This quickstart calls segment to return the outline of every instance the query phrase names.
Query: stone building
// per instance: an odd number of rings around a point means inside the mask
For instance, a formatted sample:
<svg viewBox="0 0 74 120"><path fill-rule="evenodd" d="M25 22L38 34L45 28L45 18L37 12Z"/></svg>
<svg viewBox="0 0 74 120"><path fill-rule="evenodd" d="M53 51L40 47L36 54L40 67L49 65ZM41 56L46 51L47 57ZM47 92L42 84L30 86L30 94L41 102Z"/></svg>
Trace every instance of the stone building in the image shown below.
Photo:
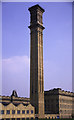
<svg viewBox="0 0 74 120"><path fill-rule="evenodd" d="M18 96L16 92L17 91L13 91L11 96L0 96L0 119L4 120L4 119L8 120L12 119L13 120L17 119L18 120L22 119L22 120L26 119L41 118L72 118L70 117L74 116L74 93L66 91L61 90L60 88L54 89L48 91L44 91L44 81L43 64L43 29L44 29L43 25L43 21L42 16L44 11L45 10L38 5L36 5L29 8L30 14L30 27L29 25L30 31L30 98L28 98L18 97Z"/></svg>
<svg viewBox="0 0 74 120"><path fill-rule="evenodd" d="M54 119L55 118L72 118L72 117L74 114L74 93L62 90L63 89L57 88L57 89L55 88L53 89L48 91L44 91L44 101L45 109L44 113L45 111L44 118L50 119L49 118L53 119L52 118ZM38 116L35 113L35 107L30 104L30 98L19 97L12 93L12 95L10 96L0 96L0 119L2 118L4 120L4 119L9 120L11 118L13 120L15 120L15 118L18 120L31 119L33 119ZM7 109L8 110L10 111L8 115L7 113ZM20 112L18 115L17 111L20 110ZM13 113L12 115L12 111L15 111L14 115ZM26 112L29 111L29 113ZM30 112L33 111L32 113ZM25 110L25 114L24 112Z"/></svg>
<svg viewBox="0 0 74 120"><path fill-rule="evenodd" d="M15 90L14 89L11 95L12 96L0 96L0 102L4 102L4 103L8 104L12 102L15 104L15 103L20 104L21 103L26 104L30 104L30 98L18 97L18 94L16 97L16 93L17 94ZM13 95L13 93L14 93L14 94Z"/></svg>
<svg viewBox="0 0 74 120"><path fill-rule="evenodd" d="M18 120L23 119L21 120L30 119L34 119L35 117L35 110L34 105L33 107L30 103L30 99L29 98L25 98L16 96L17 92L16 94L16 91L13 91L12 95L10 97L8 96L0 96L0 119L2 119L6 120L4 119L8 120L12 119L13 120L17 119Z"/></svg>
<svg viewBox="0 0 74 120"><path fill-rule="evenodd" d="M59 88L55 89L54 87L54 89L47 91L44 92L45 106L45 114L57 114L57 117L62 118L72 118L72 117L74 114L74 93L67 91L65 91ZM54 117L53 115L52 117Z"/></svg>
<svg viewBox="0 0 74 120"><path fill-rule="evenodd" d="M34 111L35 113L34 108L31 104L25 105L27 104L21 104L23 103L17 104L11 103L7 104L3 103L0 103L0 119L3 119L6 120L4 119L8 120L12 119L13 120L17 119L18 120L23 119L21 120L30 119L34 119L35 118L35 114Z"/></svg>

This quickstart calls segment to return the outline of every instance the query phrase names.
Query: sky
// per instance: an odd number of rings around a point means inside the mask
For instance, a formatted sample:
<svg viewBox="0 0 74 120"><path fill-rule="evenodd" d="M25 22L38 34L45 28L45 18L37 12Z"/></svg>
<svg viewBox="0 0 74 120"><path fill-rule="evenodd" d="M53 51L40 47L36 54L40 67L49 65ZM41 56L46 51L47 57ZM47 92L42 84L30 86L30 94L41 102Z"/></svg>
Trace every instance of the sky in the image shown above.
<svg viewBox="0 0 74 120"><path fill-rule="evenodd" d="M60 2L44 2L46 3L40 2L42 3L26 2L13 2L9 3L2 3L2 95L9 96L13 92L11 91L16 90L18 94L18 96L29 97L30 91L30 31L28 27L30 24L30 14L28 10L28 8L34 5L39 4L45 11L43 14L43 24L45 28L43 32L43 54L44 62L43 60L44 66L44 90L49 90L55 88L61 88L66 91L72 91L72 3L70 2L64 2L66 3Z"/></svg>

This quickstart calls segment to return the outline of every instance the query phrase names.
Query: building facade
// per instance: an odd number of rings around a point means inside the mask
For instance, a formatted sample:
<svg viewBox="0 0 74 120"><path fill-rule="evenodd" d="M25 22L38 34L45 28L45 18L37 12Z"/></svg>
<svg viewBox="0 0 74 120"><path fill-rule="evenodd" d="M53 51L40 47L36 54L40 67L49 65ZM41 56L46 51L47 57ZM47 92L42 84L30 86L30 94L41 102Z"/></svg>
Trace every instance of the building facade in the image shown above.
<svg viewBox="0 0 74 120"><path fill-rule="evenodd" d="M18 104L22 103L27 105L30 104L30 98L18 97L18 96L15 90L14 89L11 95L12 96L0 96L0 103L2 103L2 102L7 104L11 103L11 102L15 104L15 103Z"/></svg>
<svg viewBox="0 0 74 120"><path fill-rule="evenodd" d="M14 119L19 120L23 120L28 119L26 120L30 119L34 119L35 117L35 107L30 104L30 99L29 98L25 98L16 96L17 92L16 94L16 90L15 92L14 90L11 96L0 96L0 119L7 120L11 120L9 119L16 120Z"/></svg>
<svg viewBox="0 0 74 120"><path fill-rule="evenodd" d="M5 104L1 103L0 104L0 119L7 120L11 120L9 119L15 120L15 119L19 120L23 120L28 119L26 120L30 119L34 119L35 118L35 114L34 111L35 113L34 108L31 104L26 105L21 103L17 105L18 104L10 103L8 105L4 103Z"/></svg>
<svg viewBox="0 0 74 120"><path fill-rule="evenodd" d="M72 118L74 115L74 93L62 90L63 89L58 88L56 89L54 89L47 91L44 92L45 104L45 114L57 114L58 116L56 117L63 118Z"/></svg>
<svg viewBox="0 0 74 120"><path fill-rule="evenodd" d="M44 99L45 111L44 118L50 119L51 117L51 119L60 118L70 118L74 117L74 93L62 90L62 89L59 88L55 89L56 88L53 89L48 91L44 91ZM9 119L14 120L22 120L27 119L25 120L31 119L35 119L37 116L35 112L35 107L30 104L30 98L27 98L19 97L12 93L12 95L10 96L0 96L0 119L11 120Z"/></svg>

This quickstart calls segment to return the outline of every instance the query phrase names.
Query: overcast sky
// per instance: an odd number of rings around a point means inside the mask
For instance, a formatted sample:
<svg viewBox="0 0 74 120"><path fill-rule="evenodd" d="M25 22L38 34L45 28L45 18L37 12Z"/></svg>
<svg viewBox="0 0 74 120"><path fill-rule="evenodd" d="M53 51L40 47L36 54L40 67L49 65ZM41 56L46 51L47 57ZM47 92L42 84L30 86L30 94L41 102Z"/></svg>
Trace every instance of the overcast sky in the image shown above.
<svg viewBox="0 0 74 120"><path fill-rule="evenodd" d="M72 91L72 3L65 3L59 2L61 3L55 2L57 3L52 2L44 3L34 3L30 2L26 3L27 2L21 3L16 3L18 2L14 3L2 3L2 64L2 95L11 95L12 90L16 90L19 96L29 97L30 75L30 31L28 27L30 24L30 12L29 14L28 8L36 4L38 4L43 8L45 9L45 13L43 13L43 24L45 28L43 32L43 44L44 64L44 90L47 90L55 88L61 88L65 90Z"/></svg>

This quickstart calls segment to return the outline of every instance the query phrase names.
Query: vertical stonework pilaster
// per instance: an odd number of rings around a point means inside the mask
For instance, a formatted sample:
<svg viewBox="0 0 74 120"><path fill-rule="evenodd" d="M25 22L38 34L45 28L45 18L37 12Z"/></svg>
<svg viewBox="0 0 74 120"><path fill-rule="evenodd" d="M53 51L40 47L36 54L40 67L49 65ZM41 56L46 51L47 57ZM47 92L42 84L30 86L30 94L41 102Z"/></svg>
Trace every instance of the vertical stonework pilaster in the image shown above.
<svg viewBox="0 0 74 120"><path fill-rule="evenodd" d="M35 107L35 113L38 117L39 118L44 118L44 81L43 66L43 32L44 26L43 28L42 16L44 11L45 10L38 5L34 5L36 6L33 6L28 9L30 12L30 27L29 25L30 31L30 100L31 104Z"/></svg>

